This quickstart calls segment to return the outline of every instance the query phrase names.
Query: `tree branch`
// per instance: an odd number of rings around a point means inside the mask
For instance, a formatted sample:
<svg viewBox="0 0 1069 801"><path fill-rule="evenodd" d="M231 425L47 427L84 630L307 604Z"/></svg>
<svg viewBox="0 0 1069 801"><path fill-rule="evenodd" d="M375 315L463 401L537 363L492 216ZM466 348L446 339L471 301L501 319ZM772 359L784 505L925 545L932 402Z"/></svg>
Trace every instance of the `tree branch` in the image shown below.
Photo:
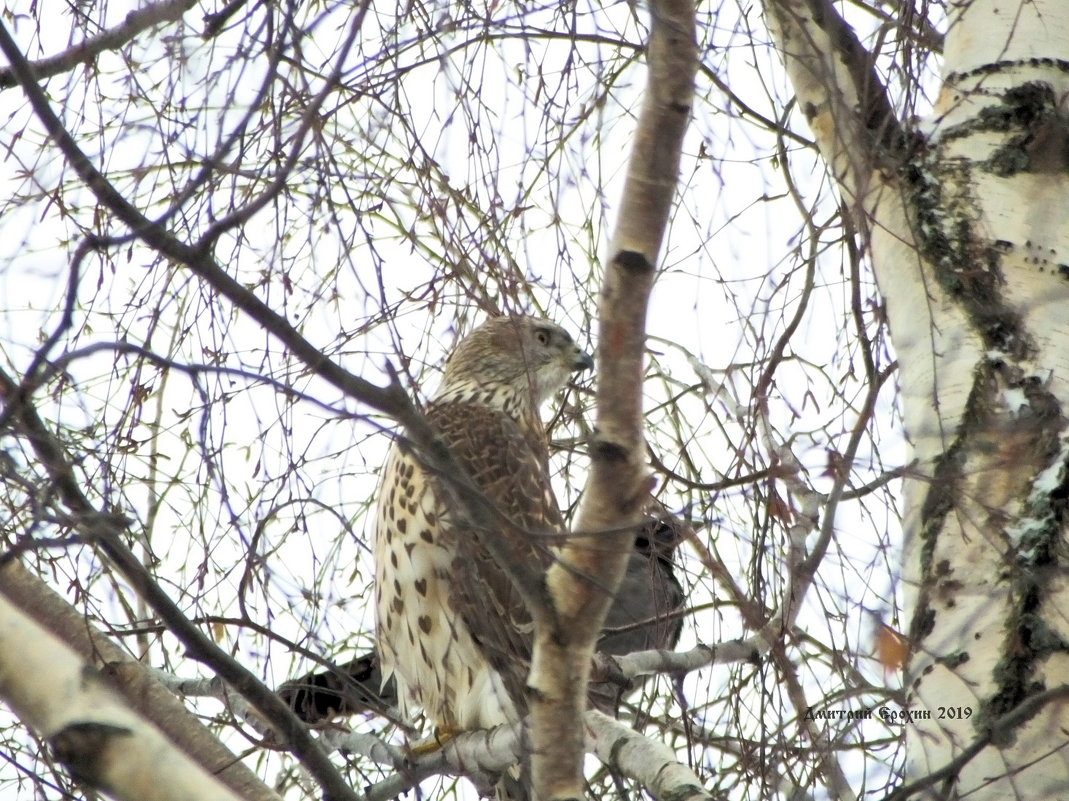
<svg viewBox="0 0 1069 801"><path fill-rule="evenodd" d="M983 729L977 739L962 749L958 755L941 767L916 780L901 786L885 797L883 801L902 801L915 796L921 791L941 781L955 778L964 766L969 763L990 744L997 733L1015 730L1033 717L1048 704L1069 698L1069 685L1061 684L1028 697L1008 712ZM1052 742L1052 747L1059 747L1056 742Z"/></svg>
<svg viewBox="0 0 1069 801"><path fill-rule="evenodd" d="M177 694L189 697L208 697L217 699L227 706L236 716L246 719L253 728L263 733L269 725L257 716L241 696L235 693L219 676L187 678L182 678L158 669L150 669L153 675L161 684ZM362 755L377 763L397 767L405 764L405 757L400 747L389 744L373 734L349 731L337 732L332 736L329 729L319 735L320 744L328 751L341 751Z"/></svg>
<svg viewBox="0 0 1069 801"><path fill-rule="evenodd" d="M28 399L15 400L17 408L13 416L30 441L35 453L56 486L59 497L72 515L74 525L87 540L100 548L144 601L157 613L170 630L187 648L191 657L208 665L239 691L265 719L271 721L295 755L317 780L330 799L357 801L356 795L290 708L251 673L221 649L186 617L154 580L142 563L123 541L129 523L118 516L104 513L94 507L81 489L63 445L49 431ZM19 386L0 370L0 397L16 399Z"/></svg>
<svg viewBox="0 0 1069 801"><path fill-rule="evenodd" d="M818 146L832 172L851 200L855 200L866 192L871 172L879 164L897 164L908 147L908 138L899 123L869 54L829 0L765 0L766 17L795 90L799 106L815 134Z"/></svg>
<svg viewBox="0 0 1069 801"><path fill-rule="evenodd" d="M165 0L129 12L122 23L67 49L60 53L32 62L33 73L40 79L48 78L70 70L80 64L88 64L104 51L120 49L141 33L151 28L180 20L187 11L197 4L197 0ZM0 90L15 87L20 83L14 63L11 67L0 68Z"/></svg>
<svg viewBox="0 0 1069 801"><path fill-rule="evenodd" d="M759 634L744 640L734 640L713 645L699 644L686 651L646 650L618 656L601 652L595 654L592 676L599 681L613 681L625 686L635 679L656 674L683 674L716 664L728 664L740 662L756 662L768 649L765 639Z"/></svg>
<svg viewBox="0 0 1069 801"><path fill-rule="evenodd" d="M31 614L49 631L77 653L85 661L102 669L109 679L112 687L122 693L129 707L162 730L175 743L206 769L221 780L245 801L278 801L278 796L268 788L185 708L166 688L159 684L140 662L133 659L96 628L81 614L43 582L17 561L0 566L0 594L27 614Z"/></svg>
<svg viewBox="0 0 1069 801"><path fill-rule="evenodd" d="M593 739L593 752L607 765L636 780L656 798L683 801L691 799L711 799L712 795L705 790L700 779L691 769L679 762L673 750L662 743L646 737L597 710L591 710L586 713L585 720Z"/></svg>
<svg viewBox="0 0 1069 801"><path fill-rule="evenodd" d="M542 801L583 797L583 720L593 648L612 597L625 571L634 532L650 490L645 459L643 396L646 309L677 183L683 138L690 119L697 65L696 25L694 5L684 0L652 1L647 86L629 163L620 212L599 301L599 323L596 437L590 446L591 468L574 531L546 578L552 605L551 614L535 616L535 644L529 683L533 795Z"/></svg>
<svg viewBox="0 0 1069 801"><path fill-rule="evenodd" d="M76 780L122 800L171 801L182 798L217 799L221 801L245 801L211 773L176 747L164 734L129 709L99 675L58 638L4 597L0 595L0 694L23 720L47 739L56 755Z"/></svg>
<svg viewBox="0 0 1069 801"><path fill-rule="evenodd" d="M491 531L501 514L467 478L395 379L388 387L377 386L353 374L325 356L282 317L230 275L211 257L210 244L221 229L217 224L196 248L179 240L161 224L150 220L128 202L90 161L59 120L6 28L0 23L0 45L36 113L71 166L100 202L140 239L162 255L185 266L279 340L316 375L349 396L398 420L423 461L441 480L448 502L466 529ZM69 461L36 416L29 401L29 387L8 380L0 386L0 394L19 416L31 415L31 435L35 448L44 448L42 463L58 469L54 476L80 528L94 540L197 658L213 667L254 705L259 713L278 724L296 754L334 798L351 797L351 792L290 710L235 661L229 658L183 616L121 540L126 523L103 516L90 506L69 469ZM593 624L584 620L581 607L571 616L589 631L590 646L563 676L573 677L578 694L569 701L575 713L565 715L570 738L553 738L555 746L542 752L568 752L568 760L556 763L570 770L575 791L581 792L582 727L580 723L594 635L599 631L604 607ZM623 332L629 324L638 335L631 338L632 374L641 376L643 313L629 321L625 318L616 325ZM663 170L663 139L648 132L644 144L647 162ZM680 138L690 109L661 97L662 109L673 117ZM606 608L610 595L604 589L613 583L596 580L582 582L585 592ZM653 275L647 270L637 294L643 308ZM629 183L640 185L634 192L647 192L652 181L641 173ZM672 41L655 42L654 51L671 54L678 45ZM640 433L641 408L636 404L630 416ZM648 259L656 259L660 236L648 246ZM631 489L629 501L637 513L641 498ZM352 24L355 33L367 7L366 2ZM227 225L242 223L248 216L227 217ZM674 187L674 166L670 183L660 182L660 191ZM616 314L636 306L618 301ZM688 104L693 71L685 82ZM625 565L630 546L618 550L622 557ZM690 19L690 50L693 56L693 23ZM640 380L632 382L632 391L640 395ZM625 526L619 536L630 538L632 532ZM661 39L672 38L661 24ZM666 218L667 202L660 203Z"/></svg>

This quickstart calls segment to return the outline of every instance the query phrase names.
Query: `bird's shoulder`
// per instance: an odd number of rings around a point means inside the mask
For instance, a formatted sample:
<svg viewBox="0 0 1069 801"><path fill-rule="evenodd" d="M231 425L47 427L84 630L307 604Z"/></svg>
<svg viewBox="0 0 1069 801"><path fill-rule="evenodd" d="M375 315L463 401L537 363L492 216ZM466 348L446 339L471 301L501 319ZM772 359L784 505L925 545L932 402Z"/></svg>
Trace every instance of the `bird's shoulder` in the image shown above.
<svg viewBox="0 0 1069 801"><path fill-rule="evenodd" d="M499 409L477 403L448 402L430 404L427 409L427 419L459 465L478 487L492 499L500 501L523 525L556 526L560 524L560 512L552 492L548 464L548 445L541 422L517 420Z"/></svg>

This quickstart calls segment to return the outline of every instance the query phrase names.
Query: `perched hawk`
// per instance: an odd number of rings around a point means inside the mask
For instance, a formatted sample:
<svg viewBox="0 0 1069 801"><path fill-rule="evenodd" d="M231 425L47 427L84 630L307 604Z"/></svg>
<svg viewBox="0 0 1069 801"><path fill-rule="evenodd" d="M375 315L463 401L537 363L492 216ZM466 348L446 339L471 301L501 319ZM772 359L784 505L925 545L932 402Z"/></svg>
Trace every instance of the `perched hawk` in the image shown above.
<svg viewBox="0 0 1069 801"><path fill-rule="evenodd" d="M394 678L400 708L406 715L418 705L441 731L458 732L516 722L524 715L524 689L533 640L531 619L516 589L472 533L455 527L436 480L423 469L416 454L395 444L380 482L374 548L376 564L377 640L383 679ZM529 317L494 317L460 342L446 363L442 384L427 407L427 418L467 474L509 521L491 535L511 537L513 547L544 568L552 560L552 535L562 531L563 520L551 488L548 470L548 446L539 407L564 386L572 373L593 367L592 360L565 331L553 323Z"/></svg>
<svg viewBox="0 0 1069 801"><path fill-rule="evenodd" d="M470 730L516 720L523 712L523 693L532 641L529 615L513 587L468 531L456 531L436 486L413 455L395 444L381 479L375 535L378 654L365 654L331 670L311 673L281 685L279 693L307 723L364 711L384 712L396 704L406 713L419 706L442 731ZM560 531L562 520L547 477L548 448L539 412L540 405L564 385L571 373L592 367L591 361L556 324L526 317L492 319L460 343L448 362L442 385L427 410L428 418L470 477L512 522L511 532L495 534L521 537L535 563L548 568L553 553L541 536ZM654 648L673 648L679 637L684 596L673 570L672 556L686 529L682 522L666 514L650 517L638 532L624 579L609 611L597 649L617 655ZM625 688L605 681L591 687L591 702L611 714Z"/></svg>
<svg viewBox="0 0 1069 801"><path fill-rule="evenodd" d="M671 649L676 645L681 631L684 592L674 573L674 552L689 530L682 521L667 514L650 517L639 530L625 576L608 612L596 649L614 656L652 649ZM296 678L280 686L278 692L301 719L310 724L317 724L334 717L367 712L387 715L398 702L395 682L382 677L377 653L363 653L344 664ZM590 701L605 713L615 714L622 695L637 688L638 684L622 684L609 680L591 683Z"/></svg>

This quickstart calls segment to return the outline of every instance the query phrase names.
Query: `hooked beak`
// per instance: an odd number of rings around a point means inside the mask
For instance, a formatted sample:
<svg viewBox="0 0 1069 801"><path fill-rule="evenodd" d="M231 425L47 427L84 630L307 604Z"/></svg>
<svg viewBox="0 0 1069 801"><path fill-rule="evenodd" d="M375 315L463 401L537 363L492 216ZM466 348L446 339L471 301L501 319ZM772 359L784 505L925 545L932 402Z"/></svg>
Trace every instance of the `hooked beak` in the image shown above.
<svg viewBox="0 0 1069 801"><path fill-rule="evenodd" d="M572 365L573 372L580 372L586 370L592 370L594 367L594 359L587 353L578 349Z"/></svg>

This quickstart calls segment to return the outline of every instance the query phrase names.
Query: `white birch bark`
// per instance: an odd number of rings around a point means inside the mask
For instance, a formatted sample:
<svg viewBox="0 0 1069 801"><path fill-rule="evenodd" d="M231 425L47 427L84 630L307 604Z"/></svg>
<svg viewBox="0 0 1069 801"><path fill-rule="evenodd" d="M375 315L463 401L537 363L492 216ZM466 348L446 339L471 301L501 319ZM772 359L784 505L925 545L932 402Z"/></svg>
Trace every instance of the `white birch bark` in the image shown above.
<svg viewBox="0 0 1069 801"><path fill-rule="evenodd" d="M81 660L71 649L0 594L0 695L24 721L48 740L57 757L75 778L118 799L145 801L183 801L194 798L209 801L239 801L239 797L172 744L160 731L128 708L117 693L109 688L96 670Z"/></svg>
<svg viewBox="0 0 1069 801"><path fill-rule="evenodd" d="M599 324L596 434L590 445L591 468L573 533L544 579L551 603L546 610L532 610L535 624L534 649L528 684L531 777L534 797L540 801L562 801L583 798L584 716L594 646L612 598L625 572L631 547L649 495L642 412L647 304L677 184L683 137L691 116L697 63L696 22L693 4L684 0L656 0L650 4L651 27L647 50L647 85L631 151L620 210L599 297Z"/></svg>
<svg viewBox="0 0 1069 801"><path fill-rule="evenodd" d="M229 787L233 793L247 801L280 801L280 797L261 782L249 768L220 742L165 686L151 677L154 671L133 659L101 632L77 610L19 562L9 562L0 568L0 595L33 618L89 665L106 675L109 685L122 695L124 701L134 712L160 729L168 739Z"/></svg>
<svg viewBox="0 0 1069 801"><path fill-rule="evenodd" d="M943 86L931 121L909 138L885 112L887 99L859 47L828 3L769 0L767 17L818 143L867 239L900 361L900 387L907 430L917 462L916 477L906 483L904 582L913 653L908 673L909 707L907 783L933 798L1062 798L1069 789L1069 710L1063 688L1069 678L1069 595L1066 540L1067 488L1066 410L1069 405L1069 88L1069 5L1057 0L1007 4L986 0L955 4L946 41ZM937 782L924 779L950 765Z"/></svg>

